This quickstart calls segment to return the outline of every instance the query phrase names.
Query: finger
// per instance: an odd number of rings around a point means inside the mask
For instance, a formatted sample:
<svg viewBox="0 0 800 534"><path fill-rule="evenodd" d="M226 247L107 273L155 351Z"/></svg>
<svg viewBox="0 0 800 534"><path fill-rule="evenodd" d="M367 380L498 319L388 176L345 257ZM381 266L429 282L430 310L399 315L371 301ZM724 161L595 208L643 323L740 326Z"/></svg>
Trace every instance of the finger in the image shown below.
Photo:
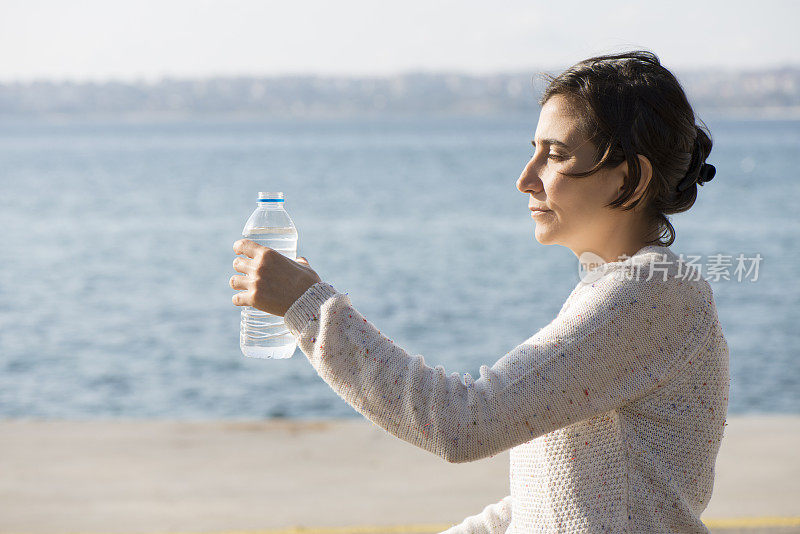
<svg viewBox="0 0 800 534"><path fill-rule="evenodd" d="M235 254L242 254L250 258L255 258L258 253L263 249L267 248L251 240L247 239L242 239L235 242L233 247Z"/></svg>
<svg viewBox="0 0 800 534"><path fill-rule="evenodd" d="M248 274L253 271L253 266L249 260L238 255L233 261L233 267L236 271Z"/></svg>
<svg viewBox="0 0 800 534"><path fill-rule="evenodd" d="M235 275L230 278L229 284L232 288L236 290L246 290L250 288L251 279L249 277L240 275Z"/></svg>
<svg viewBox="0 0 800 534"><path fill-rule="evenodd" d="M248 291L243 291L238 293L237 293L232 296L232 301L234 305L239 306L252 306L252 294Z"/></svg>

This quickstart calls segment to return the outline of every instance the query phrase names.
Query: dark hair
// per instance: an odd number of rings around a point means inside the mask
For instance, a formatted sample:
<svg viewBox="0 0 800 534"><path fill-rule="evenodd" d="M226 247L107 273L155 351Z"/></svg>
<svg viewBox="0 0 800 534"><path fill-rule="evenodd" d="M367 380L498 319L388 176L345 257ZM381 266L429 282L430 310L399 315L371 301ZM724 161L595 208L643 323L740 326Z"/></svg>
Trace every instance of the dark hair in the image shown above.
<svg viewBox="0 0 800 534"><path fill-rule="evenodd" d="M557 76L544 75L549 83L538 103L543 106L549 98L557 94L565 96L583 112L582 129L596 149L594 166L586 172L564 174L575 177L587 176L603 168L614 168L626 160L630 170L619 197L606 206L619 208L632 197L641 177L638 154L646 157L651 163L653 174L645 192L629 206L621 208L628 211L643 202L645 216L651 226L648 244L671 245L675 239L675 231L667 215L686 211L695 203L697 192L695 180L700 184L712 178L701 169L712 148L710 133L703 122L703 129L695 124L695 115L679 82L671 72L662 66L654 53L642 50L598 56L581 61ZM689 187L679 192L678 186L684 179L689 180Z"/></svg>

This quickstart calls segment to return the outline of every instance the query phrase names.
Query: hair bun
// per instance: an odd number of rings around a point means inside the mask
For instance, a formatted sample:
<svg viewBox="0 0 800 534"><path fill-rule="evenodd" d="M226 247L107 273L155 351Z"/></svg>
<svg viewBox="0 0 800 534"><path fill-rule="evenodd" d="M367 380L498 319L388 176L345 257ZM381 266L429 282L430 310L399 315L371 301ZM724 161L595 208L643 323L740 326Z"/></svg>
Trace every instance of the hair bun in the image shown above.
<svg viewBox="0 0 800 534"><path fill-rule="evenodd" d="M693 148L691 154L691 160L685 176L678 184L676 188L677 192L682 192L695 183L701 185L706 182L711 181L716 173L716 168L712 165L704 162L707 154L702 145L700 132L698 129L698 134L695 139Z"/></svg>
<svg viewBox="0 0 800 534"><path fill-rule="evenodd" d="M701 185L712 180L716 173L716 169L714 165L706 163L702 163L697 173L688 173L676 188L678 192L682 192L695 183Z"/></svg>

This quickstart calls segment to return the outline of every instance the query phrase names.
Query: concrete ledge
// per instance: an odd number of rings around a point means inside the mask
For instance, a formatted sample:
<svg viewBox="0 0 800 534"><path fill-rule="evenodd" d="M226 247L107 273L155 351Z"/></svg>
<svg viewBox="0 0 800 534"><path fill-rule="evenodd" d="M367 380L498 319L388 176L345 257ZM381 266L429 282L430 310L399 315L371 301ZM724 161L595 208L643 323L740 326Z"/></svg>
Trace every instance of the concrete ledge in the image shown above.
<svg viewBox="0 0 800 534"><path fill-rule="evenodd" d="M259 531L306 532L383 532L438 532L508 494L508 451L477 463L451 464L390 435L365 419L241 422L229 421L198 422L122 420L92 421L0 420L0 533L60 534L65 533L204 532ZM763 523L767 519L800 517L800 439L800 416L761 416L729 417L717 464L714 494L702 518L716 532L800 532L800 519L795 523ZM746 518L762 518L761 523L746 523Z"/></svg>

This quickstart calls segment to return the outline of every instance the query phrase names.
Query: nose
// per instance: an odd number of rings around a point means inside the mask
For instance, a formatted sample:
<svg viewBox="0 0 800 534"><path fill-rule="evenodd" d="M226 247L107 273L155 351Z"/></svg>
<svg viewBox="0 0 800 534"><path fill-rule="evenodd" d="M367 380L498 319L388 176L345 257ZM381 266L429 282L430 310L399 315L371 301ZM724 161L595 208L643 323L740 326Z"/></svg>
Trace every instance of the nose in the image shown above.
<svg viewBox="0 0 800 534"><path fill-rule="evenodd" d="M535 169L535 158L531 158L526 165L516 183L516 187L521 193L532 194L538 191L541 191L543 186L542 181L539 179Z"/></svg>

